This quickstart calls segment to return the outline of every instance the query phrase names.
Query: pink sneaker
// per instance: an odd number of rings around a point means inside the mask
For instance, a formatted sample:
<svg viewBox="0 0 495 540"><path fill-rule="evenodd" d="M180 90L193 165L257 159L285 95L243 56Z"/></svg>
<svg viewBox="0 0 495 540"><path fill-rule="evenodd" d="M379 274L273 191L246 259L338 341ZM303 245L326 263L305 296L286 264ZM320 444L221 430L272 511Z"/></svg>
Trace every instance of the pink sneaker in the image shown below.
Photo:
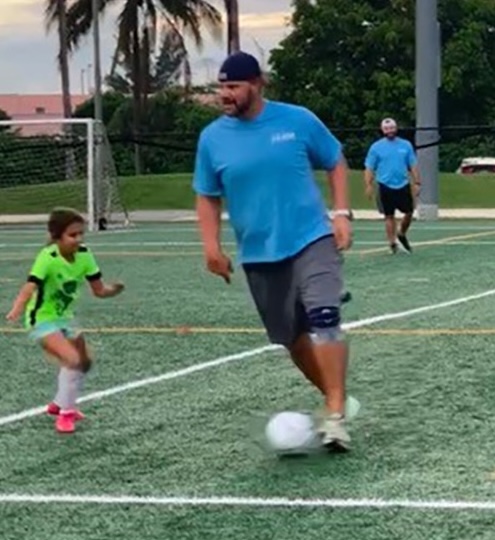
<svg viewBox="0 0 495 540"><path fill-rule="evenodd" d="M46 409L47 414L54 416L58 416L60 413L60 408L56 403L52 402L50 403L49 403ZM74 412L75 416L75 421L79 421L84 419L86 417L85 416L81 411L76 409Z"/></svg>
<svg viewBox="0 0 495 540"><path fill-rule="evenodd" d="M57 432L62 433L74 433L75 429L76 416L75 411L66 411L68 412L60 413L57 417L55 423L55 427Z"/></svg>
<svg viewBox="0 0 495 540"><path fill-rule="evenodd" d="M50 402L47 406L46 411L48 415L57 416L60 412L60 408L56 403L52 402Z"/></svg>

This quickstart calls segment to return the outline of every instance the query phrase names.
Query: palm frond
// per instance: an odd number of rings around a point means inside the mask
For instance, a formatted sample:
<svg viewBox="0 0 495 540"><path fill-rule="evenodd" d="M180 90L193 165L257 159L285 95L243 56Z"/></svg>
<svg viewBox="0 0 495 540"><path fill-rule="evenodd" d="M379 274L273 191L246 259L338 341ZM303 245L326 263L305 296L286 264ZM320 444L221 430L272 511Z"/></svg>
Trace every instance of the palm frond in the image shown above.
<svg viewBox="0 0 495 540"><path fill-rule="evenodd" d="M222 40L223 30L223 26L221 13L213 6L207 2L203 1L198 1L197 14L200 24L202 23L214 40L219 42Z"/></svg>
<svg viewBox="0 0 495 540"><path fill-rule="evenodd" d="M89 33L91 29L93 21L92 4L92 0L75 0L71 5L67 11L67 17L68 39L71 46L76 47L80 44L81 39ZM111 5L120 0L99 0L99 10L101 14Z"/></svg>
<svg viewBox="0 0 495 540"><path fill-rule="evenodd" d="M139 15L138 10L138 0L128 0L124 5L124 7L119 16L117 21L118 27L118 33L117 48L128 61L131 58L132 50L133 35Z"/></svg>
<svg viewBox="0 0 495 540"><path fill-rule="evenodd" d="M58 22L58 0L46 0L44 12L44 18L45 28L46 32L50 32Z"/></svg>
<svg viewBox="0 0 495 540"><path fill-rule="evenodd" d="M216 40L221 39L222 27L222 22L221 13L211 4L204 0L157 0L162 12L167 15L177 23L179 22L184 32L191 37L198 48L201 48L203 41L201 30L203 25Z"/></svg>
<svg viewBox="0 0 495 540"><path fill-rule="evenodd" d="M131 86L129 80L129 73L125 76L118 73L114 73L107 76L105 80L106 85L110 87L113 91L121 93L125 95L130 94L131 90Z"/></svg>

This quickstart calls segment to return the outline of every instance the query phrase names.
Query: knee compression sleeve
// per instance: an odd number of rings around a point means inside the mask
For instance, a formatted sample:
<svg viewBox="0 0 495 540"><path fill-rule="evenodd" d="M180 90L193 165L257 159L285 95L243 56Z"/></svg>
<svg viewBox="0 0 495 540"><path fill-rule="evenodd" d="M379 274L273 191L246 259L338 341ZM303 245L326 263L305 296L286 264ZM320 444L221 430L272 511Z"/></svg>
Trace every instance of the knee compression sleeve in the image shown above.
<svg viewBox="0 0 495 540"><path fill-rule="evenodd" d="M343 333L341 327L340 309L336 306L325 306L310 310L307 314L312 338L315 342L320 343L340 341L343 339Z"/></svg>

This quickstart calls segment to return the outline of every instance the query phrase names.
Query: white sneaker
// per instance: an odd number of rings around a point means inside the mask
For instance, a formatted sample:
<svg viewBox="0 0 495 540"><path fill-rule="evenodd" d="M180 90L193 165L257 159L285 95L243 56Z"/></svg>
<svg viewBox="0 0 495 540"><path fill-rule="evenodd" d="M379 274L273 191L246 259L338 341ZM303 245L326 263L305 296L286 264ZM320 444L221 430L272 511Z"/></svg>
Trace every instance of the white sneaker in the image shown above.
<svg viewBox="0 0 495 540"><path fill-rule="evenodd" d="M346 428L344 415L336 414L329 414L323 418L318 428L322 443L329 451L338 452L346 452L350 450L351 444L351 439Z"/></svg>

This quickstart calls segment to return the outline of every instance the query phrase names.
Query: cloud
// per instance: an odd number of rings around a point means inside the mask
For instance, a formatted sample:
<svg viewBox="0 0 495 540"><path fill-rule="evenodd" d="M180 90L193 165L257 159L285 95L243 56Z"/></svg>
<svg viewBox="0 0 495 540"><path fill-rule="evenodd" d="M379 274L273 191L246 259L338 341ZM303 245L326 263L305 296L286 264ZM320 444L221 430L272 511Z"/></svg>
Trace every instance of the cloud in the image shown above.
<svg viewBox="0 0 495 540"><path fill-rule="evenodd" d="M290 12L286 11L275 12L266 14L256 13L246 13L240 15L240 25L241 29L275 29L279 28L281 29L286 28L290 19Z"/></svg>
<svg viewBox="0 0 495 540"><path fill-rule="evenodd" d="M44 0L0 0L0 33L2 41L0 60L3 75L0 81L0 93L11 92L30 93L59 92L60 86L59 75L56 63L58 47L57 35L55 31L46 36L44 24ZM241 42L243 49L253 53L262 60L268 58L269 51L290 31L287 25L291 0L249 0L240 4ZM194 78L198 83L207 78L208 69L211 77L215 75L218 64L224 59L226 47L225 40L220 44L213 42L205 36L205 43L202 51L190 50L195 69ZM70 60L72 92L80 91L82 77L87 75L89 64L92 64L92 42L90 38L84 40L80 49ZM101 25L102 59L104 73L108 70L115 43L113 38L115 31L117 6L107 14ZM208 60L216 66L207 69L205 65ZM220 7L223 2L211 0Z"/></svg>
<svg viewBox="0 0 495 540"><path fill-rule="evenodd" d="M1 9L0 26L0 31L2 31L10 29L13 33L27 27L31 28L34 26L40 27L44 30L42 23L43 11L43 7L38 0L1 0L2 5Z"/></svg>

